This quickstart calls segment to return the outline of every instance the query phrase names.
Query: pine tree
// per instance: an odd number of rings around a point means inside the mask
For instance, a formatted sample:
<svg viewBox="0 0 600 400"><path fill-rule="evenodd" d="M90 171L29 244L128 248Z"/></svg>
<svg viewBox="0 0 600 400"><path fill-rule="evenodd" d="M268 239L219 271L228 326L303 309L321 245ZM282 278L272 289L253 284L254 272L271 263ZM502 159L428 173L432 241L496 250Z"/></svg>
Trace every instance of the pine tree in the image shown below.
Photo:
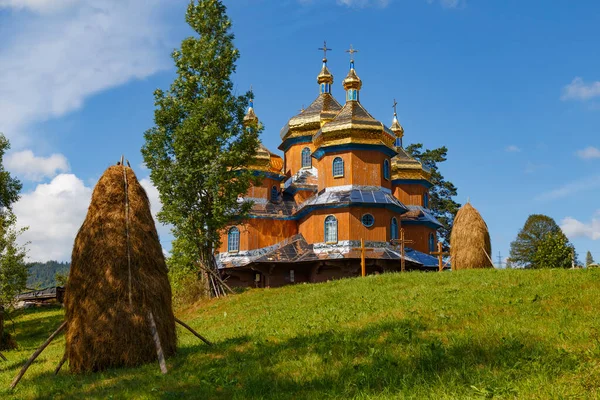
<svg viewBox="0 0 600 400"><path fill-rule="evenodd" d="M239 54L233 43L234 36L231 32L231 22L226 14L226 7L218 0L193 0L187 8L186 21L197 35L184 39L179 49L172 53L178 75L168 91L155 90L155 126L145 132L145 143L142 149L144 160L151 172L151 180L158 189L163 207L158 217L161 222L172 224L176 250L169 265L179 265L199 273L203 270L207 281L219 280L213 252L219 245L221 230L236 216L245 217L253 204L247 202L238 204L238 195L245 194L255 179L250 172L243 169L257 153L259 128L253 126L243 127L243 118L251 94L234 95L231 77L235 69ZM212 295L218 295L220 288L212 286Z"/></svg>
<svg viewBox="0 0 600 400"><path fill-rule="evenodd" d="M422 150L423 146L421 143L408 145L406 149L407 153L420 162L431 171L431 182L433 185L429 192L430 195L429 206L434 215L444 227L438 232L440 243L441 241L446 252L449 248L449 240L455 216L462 205L453 200L453 196L457 196L457 190L453 183L446 180L439 170L438 164L447 160L447 153L448 149L444 146L433 150Z"/></svg>
<svg viewBox="0 0 600 400"><path fill-rule="evenodd" d="M592 255L590 251L587 251L586 258L586 267L594 263L594 260Z"/></svg>

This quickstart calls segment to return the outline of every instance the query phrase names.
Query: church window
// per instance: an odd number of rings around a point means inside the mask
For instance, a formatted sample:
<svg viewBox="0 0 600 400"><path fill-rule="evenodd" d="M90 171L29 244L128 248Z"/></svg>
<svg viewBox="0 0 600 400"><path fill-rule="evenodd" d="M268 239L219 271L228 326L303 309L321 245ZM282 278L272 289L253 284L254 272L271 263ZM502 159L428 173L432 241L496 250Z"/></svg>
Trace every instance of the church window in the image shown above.
<svg viewBox="0 0 600 400"><path fill-rule="evenodd" d="M385 159L383 165L383 173L384 179L389 180L390 178L390 165L389 160Z"/></svg>
<svg viewBox="0 0 600 400"><path fill-rule="evenodd" d="M272 186L271 191L271 201L274 202L278 200L279 193L277 187L278 186Z"/></svg>
<svg viewBox="0 0 600 400"><path fill-rule="evenodd" d="M357 89L349 89L347 93L347 100L350 101L357 101L358 99L358 93Z"/></svg>
<svg viewBox="0 0 600 400"><path fill-rule="evenodd" d="M302 151L302 168L309 168L312 166L311 153L309 148L307 147L305 147Z"/></svg>
<svg viewBox="0 0 600 400"><path fill-rule="evenodd" d="M337 220L334 216L330 215L325 220L324 226L325 236L325 243L335 243L339 240L337 239L338 235L338 231Z"/></svg>
<svg viewBox="0 0 600 400"><path fill-rule="evenodd" d="M434 252L435 250L435 238L433 233L430 233L429 238L429 248L430 252Z"/></svg>
<svg viewBox="0 0 600 400"><path fill-rule="evenodd" d="M365 227L370 227L374 225L374 219L373 215L369 214L364 214L361 219L362 223Z"/></svg>
<svg viewBox="0 0 600 400"><path fill-rule="evenodd" d="M228 252L235 252L239 251L240 235L239 229L236 227L231 227L228 233Z"/></svg>
<svg viewBox="0 0 600 400"><path fill-rule="evenodd" d="M398 223L396 218L394 216L391 220L391 227L390 231L391 239L398 239Z"/></svg>
<svg viewBox="0 0 600 400"><path fill-rule="evenodd" d="M429 198L428 193L425 193L423 196L423 205L425 208L429 208Z"/></svg>
<svg viewBox="0 0 600 400"><path fill-rule="evenodd" d="M333 161L333 176L336 177L343 177L344 175L344 162L342 158L340 157L336 157Z"/></svg>

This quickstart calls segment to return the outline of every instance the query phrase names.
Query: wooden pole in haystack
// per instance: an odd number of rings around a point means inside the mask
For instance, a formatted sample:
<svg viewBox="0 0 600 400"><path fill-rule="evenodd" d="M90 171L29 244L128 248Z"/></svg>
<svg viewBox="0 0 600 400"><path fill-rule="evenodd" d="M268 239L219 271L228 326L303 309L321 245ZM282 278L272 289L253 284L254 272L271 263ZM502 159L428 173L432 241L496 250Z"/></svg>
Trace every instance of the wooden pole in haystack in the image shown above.
<svg viewBox="0 0 600 400"><path fill-rule="evenodd" d="M485 222L477 210L470 203L466 203L458 212L455 218L450 239L450 248L452 263L452 270L470 269L489 268L493 268L493 262L490 257L491 251L491 244L489 232Z"/></svg>

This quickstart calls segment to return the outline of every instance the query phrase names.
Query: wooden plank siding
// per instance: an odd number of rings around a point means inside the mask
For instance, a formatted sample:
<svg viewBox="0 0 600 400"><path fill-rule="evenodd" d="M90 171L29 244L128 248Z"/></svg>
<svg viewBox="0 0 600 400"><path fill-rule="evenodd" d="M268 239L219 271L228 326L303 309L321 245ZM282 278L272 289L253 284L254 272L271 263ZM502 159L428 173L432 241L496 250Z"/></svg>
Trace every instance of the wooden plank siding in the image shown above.
<svg viewBox="0 0 600 400"><path fill-rule="evenodd" d="M399 186L394 186L393 195L405 205L414 205L423 206L423 200L424 194L428 192L428 189L422 185L418 184L403 184Z"/></svg>
<svg viewBox="0 0 600 400"><path fill-rule="evenodd" d="M284 161L284 175L288 176L292 176L298 172L302 167L302 150L307 147L310 149L311 153L316 149L312 143L300 143L292 145L285 153ZM311 158L313 167L317 161L313 158Z"/></svg>
<svg viewBox="0 0 600 400"><path fill-rule="evenodd" d="M240 231L240 251L245 251L270 246L280 242L298 233L297 228L296 221L255 218L251 218L243 223L228 226L221 234L221 244L219 248L219 252L228 252L228 231L232 226L236 226Z"/></svg>
<svg viewBox="0 0 600 400"><path fill-rule="evenodd" d="M420 225L403 225L405 232L405 236L407 240L412 240L415 242L407 245L407 246L416 250L424 253L429 254L430 251L429 246L429 234L432 233L434 234L434 250L437 245L437 239L436 230L426 226Z"/></svg>
<svg viewBox="0 0 600 400"><path fill-rule="evenodd" d="M335 152L326 154L316 165L319 171L319 190L329 187L350 185L381 186L391 190L391 180L383 178L383 165L385 158L389 162L390 158L381 152L364 150L355 150L351 152ZM344 162L344 177L333 177L333 162L336 157L340 157Z"/></svg>

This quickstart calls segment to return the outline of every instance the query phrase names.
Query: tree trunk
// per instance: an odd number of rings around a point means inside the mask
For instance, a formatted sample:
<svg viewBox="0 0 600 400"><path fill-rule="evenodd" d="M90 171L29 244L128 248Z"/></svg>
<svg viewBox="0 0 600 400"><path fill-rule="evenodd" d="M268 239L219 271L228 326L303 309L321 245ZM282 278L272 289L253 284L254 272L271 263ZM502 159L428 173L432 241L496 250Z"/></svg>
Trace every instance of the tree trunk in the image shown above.
<svg viewBox="0 0 600 400"><path fill-rule="evenodd" d="M233 293L230 287L222 280L218 270L218 268L216 260L212 250L212 246L206 246L201 249L199 263L201 278L209 298L213 298L227 295L229 293Z"/></svg>

